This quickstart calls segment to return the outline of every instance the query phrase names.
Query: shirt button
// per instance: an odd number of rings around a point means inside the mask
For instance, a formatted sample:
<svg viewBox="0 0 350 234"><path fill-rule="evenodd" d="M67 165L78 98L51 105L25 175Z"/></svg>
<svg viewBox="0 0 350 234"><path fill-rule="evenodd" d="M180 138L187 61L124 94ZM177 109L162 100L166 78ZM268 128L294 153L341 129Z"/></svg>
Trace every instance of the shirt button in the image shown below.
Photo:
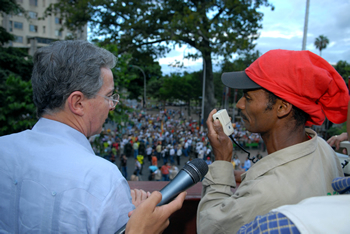
<svg viewBox="0 0 350 234"><path fill-rule="evenodd" d="M53 191L52 194L52 196L55 196L56 194L57 193Z"/></svg>
<svg viewBox="0 0 350 234"><path fill-rule="evenodd" d="M16 179L14 182L15 185L18 185L16 184L18 183Z"/></svg>

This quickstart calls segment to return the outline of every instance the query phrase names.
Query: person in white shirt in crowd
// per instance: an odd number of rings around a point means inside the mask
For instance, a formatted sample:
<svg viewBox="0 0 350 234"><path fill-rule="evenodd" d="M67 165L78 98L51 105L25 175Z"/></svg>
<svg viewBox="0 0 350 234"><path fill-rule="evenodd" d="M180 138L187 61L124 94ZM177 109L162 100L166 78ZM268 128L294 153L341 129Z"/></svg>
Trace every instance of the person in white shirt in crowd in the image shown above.
<svg viewBox="0 0 350 234"><path fill-rule="evenodd" d="M186 157L188 157L188 147L189 149L188 145L189 147L188 141L188 139L185 143L183 149L184 147L184 151L183 152Z"/></svg>
<svg viewBox="0 0 350 234"><path fill-rule="evenodd" d="M151 146L151 144L149 144L146 149L146 151L147 157L150 163L151 163L152 158L151 160L151 158L153 150Z"/></svg>
<svg viewBox="0 0 350 234"><path fill-rule="evenodd" d="M181 143L177 145L177 153L176 151L177 158L176 156L177 160L177 164L179 167L180 163L180 162L182 154L182 147Z"/></svg>
<svg viewBox="0 0 350 234"><path fill-rule="evenodd" d="M169 152L170 158L170 163L173 164L175 163L174 158L175 154L175 150L173 146L171 145L168 147L170 148Z"/></svg>
<svg viewBox="0 0 350 234"><path fill-rule="evenodd" d="M199 148L198 154L198 158L203 159L204 159L204 151L205 153L204 148L200 147L202 148Z"/></svg>

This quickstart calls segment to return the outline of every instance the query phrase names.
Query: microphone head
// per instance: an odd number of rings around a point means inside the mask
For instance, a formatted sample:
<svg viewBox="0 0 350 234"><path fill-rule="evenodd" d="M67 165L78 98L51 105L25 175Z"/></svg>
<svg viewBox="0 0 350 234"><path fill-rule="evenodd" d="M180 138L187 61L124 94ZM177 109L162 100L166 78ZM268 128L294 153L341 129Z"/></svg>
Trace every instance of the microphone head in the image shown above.
<svg viewBox="0 0 350 234"><path fill-rule="evenodd" d="M187 162L184 167L183 170L185 170L192 178L194 183L196 183L202 180L205 175L207 174L208 170L208 166L204 160L202 159L196 158L192 160Z"/></svg>

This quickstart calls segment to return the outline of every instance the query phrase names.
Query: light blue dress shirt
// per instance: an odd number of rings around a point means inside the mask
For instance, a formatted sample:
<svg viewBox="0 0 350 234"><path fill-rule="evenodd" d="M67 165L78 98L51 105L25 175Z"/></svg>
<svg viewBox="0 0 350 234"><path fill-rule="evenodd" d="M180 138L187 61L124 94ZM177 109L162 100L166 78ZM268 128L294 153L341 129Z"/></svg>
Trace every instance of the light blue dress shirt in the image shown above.
<svg viewBox="0 0 350 234"><path fill-rule="evenodd" d="M33 128L16 134L0 137L0 233L113 233L128 221L128 212L135 208L132 204L129 185L115 165L106 160L95 155L87 138L80 132L62 123L47 119L41 118Z"/></svg>

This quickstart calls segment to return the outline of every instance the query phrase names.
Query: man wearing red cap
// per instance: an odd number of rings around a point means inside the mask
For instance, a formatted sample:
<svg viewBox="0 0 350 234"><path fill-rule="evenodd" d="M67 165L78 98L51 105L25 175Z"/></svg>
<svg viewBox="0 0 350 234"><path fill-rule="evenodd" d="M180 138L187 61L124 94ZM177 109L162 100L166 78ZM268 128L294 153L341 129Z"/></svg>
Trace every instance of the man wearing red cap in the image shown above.
<svg viewBox="0 0 350 234"><path fill-rule="evenodd" d="M288 204L295 204L308 197L319 196L333 194L332 180L343 175L341 167L336 155L330 146L312 130L304 126L322 125L326 115L331 122L341 123L346 121L349 98L348 90L344 81L331 65L320 57L308 51L273 50L266 53L249 66L245 71L224 73L221 80L226 86L244 90L244 95L237 104L246 128L250 132L259 133L267 147L268 155L256 163L246 172L242 176L242 182L236 192L232 194L231 187L236 187L233 169L230 163L233 150L232 142L225 134L219 121L213 121L214 110L209 114L207 122L209 139L212 146L216 161L209 166L209 171L203 181L203 191L197 214L197 227L198 233L236 233L241 226L252 221L258 215L262 215L274 208Z"/></svg>

